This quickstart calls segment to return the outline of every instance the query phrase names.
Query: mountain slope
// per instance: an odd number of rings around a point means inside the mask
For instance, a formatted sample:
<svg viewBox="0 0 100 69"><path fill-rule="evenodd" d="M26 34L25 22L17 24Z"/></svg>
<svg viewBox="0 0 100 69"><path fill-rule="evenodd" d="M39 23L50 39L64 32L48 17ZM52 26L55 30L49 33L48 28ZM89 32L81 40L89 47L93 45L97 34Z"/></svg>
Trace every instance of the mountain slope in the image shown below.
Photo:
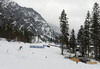
<svg viewBox="0 0 100 69"><path fill-rule="evenodd" d="M15 24L18 24L19 25L19 29L21 30L25 29L29 29L27 30L29 31L36 35L40 35L41 37L46 39L51 38L55 38L53 37L58 36L58 33L57 33L52 29L51 28L48 24L42 17L40 14L31 8L22 7L18 5L18 4L13 1L9 0L0 0L0 15L4 16L5 18L9 19L9 17L13 17L13 18L15 22ZM1 22L2 22L1 18L0 21Z"/></svg>

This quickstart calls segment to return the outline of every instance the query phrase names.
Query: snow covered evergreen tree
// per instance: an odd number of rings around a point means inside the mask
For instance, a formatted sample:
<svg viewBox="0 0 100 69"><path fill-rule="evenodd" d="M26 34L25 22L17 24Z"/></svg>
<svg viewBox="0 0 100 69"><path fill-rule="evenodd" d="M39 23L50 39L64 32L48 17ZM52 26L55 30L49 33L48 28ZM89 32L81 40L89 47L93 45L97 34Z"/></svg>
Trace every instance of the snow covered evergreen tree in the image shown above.
<svg viewBox="0 0 100 69"><path fill-rule="evenodd" d="M84 45L86 49L86 51L88 51L87 55L88 53L88 58L89 56L89 46L90 34L90 29L89 31L90 27L90 12L88 11L85 21L84 26Z"/></svg>
<svg viewBox="0 0 100 69"><path fill-rule="evenodd" d="M68 18L65 16L67 16L65 12L65 10L63 10L60 17L60 25L62 37L61 43L62 43L61 49L62 47L61 51L62 50L61 54L63 55L63 45L66 44L67 49L68 47L68 38L69 34L68 31L69 27L68 22Z"/></svg>
<svg viewBox="0 0 100 69"><path fill-rule="evenodd" d="M81 51L84 51L84 30L83 25L81 25L80 30L78 32L77 37L77 41L80 47Z"/></svg>
<svg viewBox="0 0 100 69"><path fill-rule="evenodd" d="M70 40L70 46L73 50L73 54L75 50L77 44L76 43L75 32L73 28L71 33Z"/></svg>
<svg viewBox="0 0 100 69"><path fill-rule="evenodd" d="M99 4L97 3L95 3L93 8L91 22L91 40L94 46L95 50L95 59L98 60L98 43L100 43L99 39L100 41L100 11Z"/></svg>

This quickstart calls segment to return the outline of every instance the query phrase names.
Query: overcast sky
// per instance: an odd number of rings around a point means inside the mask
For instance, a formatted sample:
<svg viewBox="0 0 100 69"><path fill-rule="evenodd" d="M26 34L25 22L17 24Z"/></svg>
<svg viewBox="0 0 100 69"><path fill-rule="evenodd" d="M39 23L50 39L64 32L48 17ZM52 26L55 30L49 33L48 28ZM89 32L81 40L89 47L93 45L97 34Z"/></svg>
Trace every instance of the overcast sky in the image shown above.
<svg viewBox="0 0 100 69"><path fill-rule="evenodd" d="M80 27L80 25L83 25L85 20L85 19L88 9L91 13L94 3L97 2L100 4L100 0L12 0L18 3L19 5L27 7L31 7L32 8L36 11L42 15L42 16L47 22L57 26L59 26L60 22L59 24L59 17L63 9L65 9L65 11L67 15L68 19L69 17L68 21L70 28L71 29L75 29L76 32Z"/></svg>

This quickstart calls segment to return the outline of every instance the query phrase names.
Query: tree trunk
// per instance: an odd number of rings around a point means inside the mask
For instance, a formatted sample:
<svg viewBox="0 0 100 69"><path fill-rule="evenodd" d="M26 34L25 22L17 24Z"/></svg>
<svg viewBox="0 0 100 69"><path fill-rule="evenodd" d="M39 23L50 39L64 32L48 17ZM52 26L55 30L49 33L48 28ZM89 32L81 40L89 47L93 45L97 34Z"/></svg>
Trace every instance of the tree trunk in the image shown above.
<svg viewBox="0 0 100 69"><path fill-rule="evenodd" d="M63 43L61 46L61 55L63 55Z"/></svg>
<svg viewBox="0 0 100 69"><path fill-rule="evenodd" d="M87 47L88 49L87 48L88 52L88 58L89 56L89 36L88 39L88 43Z"/></svg>
<svg viewBox="0 0 100 69"><path fill-rule="evenodd" d="M97 61L97 48L95 40L96 40L95 35L94 38L94 44L95 54L95 58Z"/></svg>
<svg viewBox="0 0 100 69"><path fill-rule="evenodd" d="M100 60L100 45L99 47L99 62Z"/></svg>

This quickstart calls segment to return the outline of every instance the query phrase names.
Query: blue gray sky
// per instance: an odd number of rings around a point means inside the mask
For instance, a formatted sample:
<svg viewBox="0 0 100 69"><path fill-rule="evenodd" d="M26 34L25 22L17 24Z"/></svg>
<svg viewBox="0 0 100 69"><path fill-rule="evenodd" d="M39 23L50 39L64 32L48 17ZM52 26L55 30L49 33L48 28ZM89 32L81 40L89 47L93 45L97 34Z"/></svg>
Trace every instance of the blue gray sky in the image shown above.
<svg viewBox="0 0 100 69"><path fill-rule="evenodd" d="M49 23L55 25L59 27L59 17L63 9L65 9L65 11L67 15L68 19L69 17L68 21L70 28L71 29L75 29L76 32L80 27L80 25L83 25L85 20L85 19L88 9L91 13L94 3L97 2L100 4L100 0L12 0L18 3L20 5L24 7L30 7L32 8L41 14L44 19Z"/></svg>

